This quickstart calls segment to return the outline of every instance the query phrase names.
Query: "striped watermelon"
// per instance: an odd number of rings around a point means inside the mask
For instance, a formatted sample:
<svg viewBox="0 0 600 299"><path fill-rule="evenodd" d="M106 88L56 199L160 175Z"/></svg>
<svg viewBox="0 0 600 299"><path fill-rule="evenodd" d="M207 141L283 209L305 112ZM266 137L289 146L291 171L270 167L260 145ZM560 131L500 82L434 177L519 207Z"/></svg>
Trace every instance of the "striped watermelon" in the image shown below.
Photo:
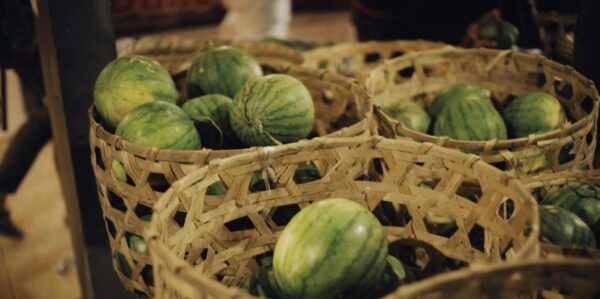
<svg viewBox="0 0 600 299"><path fill-rule="evenodd" d="M567 210L558 206L550 205L539 205L539 215L541 230L541 240L544 242L550 243L567 247L576 246L596 247L597 245L594 235L589 227L581 218Z"/></svg>
<svg viewBox="0 0 600 299"><path fill-rule="evenodd" d="M259 64L255 59L243 50L228 46L222 46L203 53L194 60L187 74L187 88L189 97L195 97L207 94L223 94L233 99L248 79L261 77L263 74Z"/></svg>
<svg viewBox="0 0 600 299"><path fill-rule="evenodd" d="M201 144L200 139L192 120L187 116L183 110L176 105L164 102L150 102L141 105L129 112L118 125L116 132L117 135L128 141L139 145L164 149L193 150L200 148Z"/></svg>
<svg viewBox="0 0 600 299"><path fill-rule="evenodd" d="M431 120L428 114L422 108L418 106L414 103L410 101L398 101L382 109L387 115L400 122L409 129L417 131L423 133L427 133Z"/></svg>
<svg viewBox="0 0 600 299"><path fill-rule="evenodd" d="M600 233L600 188L590 184L579 184L575 185L570 185L562 187L556 192L547 197L541 202L542 204L559 206L570 211L578 216L598 234Z"/></svg>
<svg viewBox="0 0 600 299"><path fill-rule="evenodd" d="M314 105L309 91L300 81L288 75L274 74L255 79L250 79L236 97L230 112L230 121L234 132L242 142L252 146L262 146L294 142L307 137L312 129L314 121Z"/></svg>
<svg viewBox="0 0 600 299"><path fill-rule="evenodd" d="M113 128L117 126L124 116L132 109L141 104L152 101L162 101L175 103L178 95L175 85L168 71L157 62L149 58L141 56L125 56L116 59L103 68L96 81L93 94L95 107L104 121Z"/></svg>
<svg viewBox="0 0 600 299"><path fill-rule="evenodd" d="M531 134L544 133L558 128L564 123L564 114L560 102L555 98L547 93L539 92L532 92L519 97L512 101L504 110L504 115L506 122L514 137L525 137Z"/></svg>
<svg viewBox="0 0 600 299"><path fill-rule="evenodd" d="M466 99L464 100L456 100L448 102L438 116L434 126L434 135L439 136L448 136L452 138L460 140L483 141L494 139L507 139L507 134L506 127L500 115L488 101L479 99L473 100Z"/></svg>
<svg viewBox="0 0 600 299"><path fill-rule="evenodd" d="M441 93L435 97L433 101L428 108L429 114L435 117L444 110L447 104L456 101L468 101L466 100L474 101L481 100L493 105L490 98L483 89L479 87L474 85L464 84L456 84L447 89L445 92Z"/></svg>
<svg viewBox="0 0 600 299"><path fill-rule="evenodd" d="M229 119L229 112L230 108L233 104L233 100L227 96L216 94L212 94L210 95L202 96L190 100L183 104L182 108L191 119L200 124L206 124L210 126L216 126L224 138L226 136L230 138L234 136Z"/></svg>
<svg viewBox="0 0 600 299"><path fill-rule="evenodd" d="M286 298L336 298L343 294L359 298L374 288L379 282L385 267L388 249L385 235L382 226L371 212L357 203L341 198L330 198L312 204L298 213L285 228L275 246L273 264L277 287Z"/></svg>

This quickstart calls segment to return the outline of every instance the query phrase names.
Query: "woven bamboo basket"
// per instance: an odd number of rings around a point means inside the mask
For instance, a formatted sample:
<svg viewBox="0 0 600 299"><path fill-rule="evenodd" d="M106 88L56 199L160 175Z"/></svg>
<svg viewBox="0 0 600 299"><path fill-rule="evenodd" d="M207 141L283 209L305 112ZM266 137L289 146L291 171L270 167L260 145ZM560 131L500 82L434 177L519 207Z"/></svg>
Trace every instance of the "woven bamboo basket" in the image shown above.
<svg viewBox="0 0 600 299"><path fill-rule="evenodd" d="M164 150L136 145L125 141L103 128L93 108L89 112L90 130L91 161L97 182L99 198L104 216L110 244L115 258L114 266L121 280L129 290L152 294L149 277L151 270L147 267L151 258L145 253L135 252L127 242L134 235L141 236L148 222L143 219L151 213L151 207L161 194L170 185L158 186L147 183L155 178L172 183L215 158L221 158L239 153L256 151L257 147L232 150L217 150L203 149L195 151L186 151ZM353 79L321 70L314 70L292 65L272 64L268 66L270 72L288 74L300 80L310 91L315 104L315 122L311 136L347 137L373 134L372 105L366 90ZM128 176L127 182L119 181L111 170L112 161L117 161L124 165ZM129 265L131 275L119 268L123 264Z"/></svg>
<svg viewBox="0 0 600 299"><path fill-rule="evenodd" d="M522 262L514 262L482 267L474 267L442 275L401 288L385 298L400 298L404 299L417 298L482 298L506 299L521 298L544 298L548 299L569 298L597 298L600 294L600 275L598 271L600 267L600 259L564 258L541 259Z"/></svg>
<svg viewBox="0 0 600 299"><path fill-rule="evenodd" d="M319 47L304 53L304 66L312 68L326 69L349 76L355 76L362 82L367 77L367 73L387 59L398 57L411 52L444 47L444 43L422 40L396 40L394 41L373 41L358 43L349 43L323 47Z"/></svg>
<svg viewBox="0 0 600 299"><path fill-rule="evenodd" d="M215 40L169 35L163 36L154 36L141 38L130 43L119 52L119 56L131 54L142 55L153 58L165 66L170 73L176 76L187 71L196 56L201 53L212 47L224 45L229 45L241 48L245 50L260 62L269 64L276 63L288 63L297 65L302 64L303 60L302 53L289 47L279 44L266 42L250 41Z"/></svg>
<svg viewBox="0 0 600 299"><path fill-rule="evenodd" d="M479 157L426 143L396 140L375 136L347 138L319 138L238 155L224 159L217 159L173 184L155 204L150 227L145 231L153 261L156 298L248 298L252 297L235 287L241 279L259 270L256 257L273 250L278 237L289 219L278 218L278 210L295 207L297 212L313 202L332 197L342 197L355 201L377 213L383 205L394 206L392 221L382 220L390 247L401 244L406 251L430 257L424 268L435 268L448 259L461 263L495 263L504 260L527 260L538 256L538 218L535 200L512 174L503 172L481 161ZM308 163L315 165L320 178L301 184L297 183L294 174L298 167ZM272 184L264 191L250 192L249 187L252 175L266 169ZM440 213L456 224L456 231L444 236L431 229ZM228 190L224 196L205 196L207 187L218 181L224 183ZM468 192L478 192L482 197L474 203L465 197ZM240 230L230 225L242 220L248 225ZM509 201L515 208L509 213L502 212ZM423 182L435 189L424 187Z"/></svg>
<svg viewBox="0 0 600 299"><path fill-rule="evenodd" d="M600 98L593 82L571 68L549 60L541 56L522 53L510 50L502 51L487 49L461 49L446 47L446 48L410 53L402 57L389 60L371 72L366 83L367 89L372 93L374 105L383 107L397 100L412 100L422 107L429 106L436 95L456 83L466 83L478 85L489 91L497 107L502 107L515 97L533 91L543 91L553 95L561 102L567 116L575 122L568 121L562 128L541 134L533 134L527 137L502 140L476 141L457 140L446 137L439 137L420 133L409 129L388 117L379 109L374 110L379 124L379 133L387 137L410 138L422 142L429 142L447 147L477 153L486 162L512 171L519 177L529 176L544 172L557 172L571 169L592 168L592 164L596 145L596 125ZM526 171L519 166L529 157L533 157L543 152L547 160L547 166L532 172ZM570 154L562 156L561 152Z"/></svg>
<svg viewBox="0 0 600 299"><path fill-rule="evenodd" d="M576 15L561 14L554 12L535 12L534 15L539 26L540 35L546 51L557 58L560 62L572 65L573 61L574 43L573 34L575 30L576 22Z"/></svg>

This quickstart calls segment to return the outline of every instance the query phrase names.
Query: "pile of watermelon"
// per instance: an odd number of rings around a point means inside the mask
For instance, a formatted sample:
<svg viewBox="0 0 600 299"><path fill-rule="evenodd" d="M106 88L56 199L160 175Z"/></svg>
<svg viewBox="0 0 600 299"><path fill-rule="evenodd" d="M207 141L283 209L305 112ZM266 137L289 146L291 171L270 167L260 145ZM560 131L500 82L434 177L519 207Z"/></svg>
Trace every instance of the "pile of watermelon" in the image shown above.
<svg viewBox="0 0 600 299"><path fill-rule="evenodd" d="M487 91L478 86L467 84L455 84L436 96L428 107L424 109L413 102L404 100L394 101L390 104L382 108L387 115L403 124L406 128L426 134L431 134L437 136L446 136L457 140L474 141L485 141L496 139L518 138L551 131L561 127L565 121L565 114L559 101L551 95L543 92L531 92L518 97L511 101L504 107L496 106ZM517 168L526 173L533 172L542 169L549 164L543 152L533 151L518 162ZM563 154L564 159L568 158L567 153Z"/></svg>
<svg viewBox="0 0 600 299"><path fill-rule="evenodd" d="M173 79L164 67L150 58L141 56L127 56L118 58L107 65L97 79L94 91L94 105L106 128L127 141L140 145L164 149L195 150L202 146L214 149L218 149L273 145L293 142L307 137L313 128L314 118L314 105L310 93L303 83L291 76L282 74L263 75L263 71L257 61L243 50L226 45L203 52L193 62L186 76L187 95L191 98L183 100L181 107L177 106L178 94Z"/></svg>
<svg viewBox="0 0 600 299"><path fill-rule="evenodd" d="M579 184L566 185L562 187L557 191L544 197L541 201L539 208L539 214L541 229L541 241L567 247L579 246L596 248L598 238L600 238L600 187L598 186L586 183L577 183Z"/></svg>

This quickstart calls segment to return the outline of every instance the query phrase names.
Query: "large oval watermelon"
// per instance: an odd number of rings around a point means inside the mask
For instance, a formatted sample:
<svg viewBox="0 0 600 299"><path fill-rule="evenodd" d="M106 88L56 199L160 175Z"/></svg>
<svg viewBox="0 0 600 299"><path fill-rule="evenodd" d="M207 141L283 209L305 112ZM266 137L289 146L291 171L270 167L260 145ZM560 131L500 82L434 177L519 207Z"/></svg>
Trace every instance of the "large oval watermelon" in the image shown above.
<svg viewBox="0 0 600 299"><path fill-rule="evenodd" d="M410 101L397 101L391 105L384 107L383 110L387 115L400 122L409 129L417 131L423 133L427 133L431 120L428 114L422 108L418 106L414 103Z"/></svg>
<svg viewBox="0 0 600 299"><path fill-rule="evenodd" d="M93 94L95 107L102 118L106 123L114 128L130 110L141 104L152 101L163 101L175 103L178 95L173 81L168 71L157 62L149 58L141 56L125 56L116 59L103 68L96 81Z"/></svg>
<svg viewBox="0 0 600 299"><path fill-rule="evenodd" d="M315 110L311 95L307 88L298 80L288 75L280 74L275 74L255 79L250 79L236 97L230 112L230 120L232 128L240 140L249 145L262 146L294 142L307 137L313 127Z"/></svg>
<svg viewBox="0 0 600 299"><path fill-rule="evenodd" d="M594 235L589 227L581 218L567 210L558 206L548 205L539 205L539 215L541 230L540 236L542 241L567 247L576 246L596 247L597 245Z"/></svg>
<svg viewBox="0 0 600 299"><path fill-rule="evenodd" d="M456 101L464 101L471 100L476 101L481 100L493 105L490 98L483 89L477 86L473 85L460 83L453 85L445 91L436 96L433 101L428 108L428 113L435 117L444 110L447 104Z"/></svg>
<svg viewBox="0 0 600 299"><path fill-rule="evenodd" d="M248 79L262 77L262 69L256 60L242 49L226 46L222 46L203 53L194 60L187 74L187 88L189 97L194 97L206 94L221 94L233 98Z"/></svg>
<svg viewBox="0 0 600 299"><path fill-rule="evenodd" d="M229 136L234 135L229 120L229 110L233 104L233 100L227 96L216 94L212 94L191 99L183 104L182 108L191 119L200 124L207 124L211 126L216 126L222 135L223 136Z"/></svg>
<svg viewBox="0 0 600 299"><path fill-rule="evenodd" d="M560 102L551 95L543 92L531 92L515 99L504 109L504 114L507 124L513 133L514 137L524 137L530 134L543 133L559 128L562 124L564 120L564 114Z"/></svg>
<svg viewBox="0 0 600 299"><path fill-rule="evenodd" d="M600 188L594 185L588 184L579 184L575 185L570 185L562 187L556 192L543 199L542 204L559 206L572 212L578 216L592 228L595 232L600 232Z"/></svg>
<svg viewBox="0 0 600 299"><path fill-rule="evenodd" d="M296 214L283 231L275 246L273 264L278 290L288 298L336 298L342 294L349 294L360 298L361 293L370 290L379 282L386 264L387 251L387 242L382 226L371 212L357 203L341 198L332 198L312 204Z"/></svg>
<svg viewBox="0 0 600 299"><path fill-rule="evenodd" d="M163 149L194 150L200 148L200 139L193 122L186 114L183 110L176 105L164 102L148 102L137 107L128 113L119 124L115 134L128 141L142 146L157 147Z"/></svg>
<svg viewBox="0 0 600 299"><path fill-rule="evenodd" d="M507 133L505 124L500 115L490 103L484 100L457 100L448 102L442 111L438 116L434 126L434 135L439 136L448 136L452 138L460 140L483 141L494 139L507 139Z"/></svg>

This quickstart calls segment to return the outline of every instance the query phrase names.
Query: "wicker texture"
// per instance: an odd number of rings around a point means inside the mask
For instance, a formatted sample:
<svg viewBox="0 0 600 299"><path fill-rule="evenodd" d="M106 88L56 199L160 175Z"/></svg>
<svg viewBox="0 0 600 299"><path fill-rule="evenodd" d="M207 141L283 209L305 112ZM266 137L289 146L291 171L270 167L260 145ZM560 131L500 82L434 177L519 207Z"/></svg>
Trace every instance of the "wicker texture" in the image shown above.
<svg viewBox="0 0 600 299"><path fill-rule="evenodd" d="M474 298L489 299L538 298L556 299L561 298L596 298L600 293L600 275L598 271L600 267L600 259L568 258L541 259L530 261L501 264L492 266L474 267L438 276L428 280L403 287L386 297L407 299L416 298L428 299L441 298ZM569 294L564 297L560 295L559 291L563 294Z"/></svg>
<svg viewBox="0 0 600 299"><path fill-rule="evenodd" d="M118 271L116 260L114 265L121 280L129 290L135 290L150 294L151 290L140 271L150 271L145 268L150 262L147 254L136 253L128 247L127 238L130 234L142 235L144 227L149 223L140 218L151 213L151 208L161 194L168 186L157 187L148 183L149 177L164 176L167 182L172 183L215 158L221 158L240 153L254 151L258 148L250 148L235 150L216 150L204 149L193 151L162 150L133 144L125 141L104 129L98 122L94 110L91 108L89 117L91 125L90 134L91 158L98 188L98 194L106 223L110 244L114 255L118 252L124 255L133 272L130 279ZM352 79L324 71L314 70L292 65L272 64L269 72L288 74L302 81L309 90L315 103L315 121L312 136L346 137L368 135L372 134L372 105L365 89ZM129 178L127 182L118 180L106 165L112 165L112 161L118 161L123 164Z"/></svg>
<svg viewBox="0 0 600 299"><path fill-rule="evenodd" d="M422 142L429 142L444 146L478 153L487 163L508 165L519 178L535 173L524 173L519 166L527 158L543 152L549 164L536 172L557 172L571 169L592 168L592 164L596 145L596 122L598 114L598 93L592 82L571 68L539 56L516 52L511 50L503 51L487 49L458 49L446 46L446 48L412 53L388 61L371 72L366 83L367 88L372 94L374 104L383 107L397 100L411 100L423 107L429 106L436 95L456 83L466 83L478 85L490 91L498 106L503 107L506 102L515 97L533 91L543 91L553 95L559 100L567 114L577 121L573 123L568 122L561 128L546 133L505 140L471 141L458 140L424 134L409 129L388 117L379 109L375 110L381 134L388 137L400 135ZM576 152L574 156L559 162L560 149L575 145Z"/></svg>
<svg viewBox="0 0 600 299"><path fill-rule="evenodd" d="M573 61L574 41L573 36L576 23L576 15L560 14L556 12L539 12L535 11L534 14L536 20L540 28L540 35L546 51L553 55L561 62L572 65Z"/></svg>
<svg viewBox="0 0 600 299"><path fill-rule="evenodd" d="M355 76L362 81L367 77L368 72L383 62L384 60L394 58L411 52L444 47L444 43L422 40L396 40L394 41L373 41L358 43L353 43L341 44L324 47L319 47L304 53L304 66L312 68L318 68L325 69L347 75Z"/></svg>
<svg viewBox="0 0 600 299"><path fill-rule="evenodd" d="M423 248L432 259L428 266L436 267L435 259L443 256L467 263L492 263L504 260L525 260L538 256L538 237L537 206L534 199L512 174L502 172L483 162L477 156L465 154L428 143L419 143L374 137L355 137L350 138L322 138L269 148L256 152L237 155L226 159L217 159L173 184L156 203L150 227L146 233L153 262L155 279L155 293L158 298L240 298L249 296L238 289L225 287L236 286L243 276L248 276L259 269L255 256L272 251L285 223L278 222L277 211L283 207L296 206L301 209L312 202L332 197L346 197L375 211L386 203L395 206L395 216L406 220L383 223L389 243L410 245L412 249ZM293 177L298 166L312 163L320 173L320 179L298 185ZM252 175L266 169L272 181L270 188L260 192L249 192L249 186ZM442 236L428 228L440 214L456 224L457 230L449 236ZM205 196L207 187L218 181L224 182L228 190L224 196ZM480 190L481 196L478 202L473 202L463 196L465 190ZM243 230L230 230L230 223L244 219L252 225ZM482 241L479 248L470 233L481 228ZM509 200L514 206L514 213L502 214ZM422 183L435 185L435 189L425 188ZM173 219L182 214L186 216L177 222Z"/></svg>
<svg viewBox="0 0 600 299"><path fill-rule="evenodd" d="M145 37L137 40L130 44L118 54L121 56L130 54L143 55L155 59L168 69L170 73L176 76L186 72L189 68L194 58L199 54L214 46L228 45L244 49L261 63L271 64L276 63L288 63L297 65L302 64L303 60L302 53L289 47L274 43L249 41L211 40L196 38L168 35L162 36Z"/></svg>

